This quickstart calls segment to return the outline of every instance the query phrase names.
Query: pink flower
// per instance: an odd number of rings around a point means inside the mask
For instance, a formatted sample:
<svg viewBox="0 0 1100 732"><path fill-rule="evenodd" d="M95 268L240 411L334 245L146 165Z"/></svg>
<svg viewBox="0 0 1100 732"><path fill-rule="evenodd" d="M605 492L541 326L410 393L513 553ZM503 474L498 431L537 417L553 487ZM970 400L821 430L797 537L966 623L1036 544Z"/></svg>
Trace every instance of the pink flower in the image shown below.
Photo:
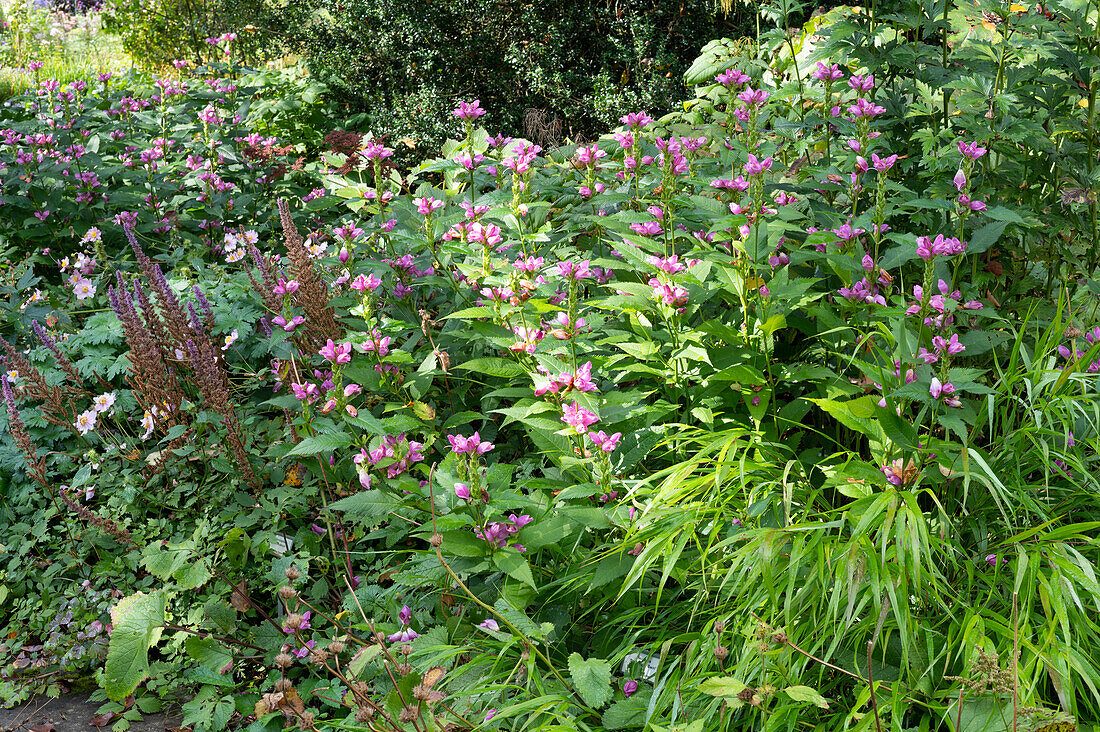
<svg viewBox="0 0 1100 732"><path fill-rule="evenodd" d="M722 72L715 77L716 82L726 87L735 86L739 86L750 81L750 77L739 70L735 69L729 69Z"/></svg>
<svg viewBox="0 0 1100 732"><path fill-rule="evenodd" d="M747 175L752 176L760 175L772 167L773 157L768 157L763 160L758 160L756 156L750 153L748 156L748 162L745 164L744 169Z"/></svg>
<svg viewBox="0 0 1100 732"><path fill-rule="evenodd" d="M459 102L458 106L453 110L452 114L457 117L465 121L470 122L486 114L486 111L480 107L480 101L476 99L472 102Z"/></svg>
<svg viewBox="0 0 1100 732"><path fill-rule="evenodd" d="M811 77L822 82L827 81L836 81L843 78L843 73L837 64L827 66L823 61L818 61L816 69L811 73Z"/></svg>
<svg viewBox="0 0 1100 732"><path fill-rule="evenodd" d="M475 431L469 438L458 435L448 435L447 438L452 448L452 451L457 454L484 454L494 449L494 444L481 441L479 432Z"/></svg>
<svg viewBox="0 0 1100 732"><path fill-rule="evenodd" d="M641 129L651 125L655 120L644 111L640 112L628 113L619 119L625 125L634 129Z"/></svg>
<svg viewBox="0 0 1100 732"><path fill-rule="evenodd" d="M461 483L456 483L454 489L456 496L460 499L466 501L470 500L471 496L471 491L468 485Z"/></svg>
<svg viewBox="0 0 1100 732"><path fill-rule="evenodd" d="M421 215L427 217L433 212L445 206L442 201L429 197L425 198L415 198L413 201L417 208L417 212Z"/></svg>
<svg viewBox="0 0 1100 732"><path fill-rule="evenodd" d="M590 265L590 260L583 260L578 263L567 261L559 262L557 266L558 273L562 276L568 279L579 280L587 278L592 276L592 271Z"/></svg>
<svg viewBox="0 0 1100 732"><path fill-rule="evenodd" d="M638 685L635 680L628 680L623 683L623 692L625 696L629 698L633 694L637 691Z"/></svg>
<svg viewBox="0 0 1100 732"><path fill-rule="evenodd" d="M603 431L592 433L588 433L591 441L605 453L610 453L615 449L622 436L622 432L617 432L609 436Z"/></svg>
<svg viewBox="0 0 1100 732"><path fill-rule="evenodd" d="M299 285L298 281L291 279L290 281L280 278L277 284L273 289L273 293L281 295L287 295L295 292L299 289Z"/></svg>
<svg viewBox="0 0 1100 732"><path fill-rule="evenodd" d="M563 412L562 421L569 425L579 434L587 432L589 426L599 421L598 417L591 411L582 407L575 401L572 404L563 406Z"/></svg>
<svg viewBox="0 0 1100 732"><path fill-rule="evenodd" d="M328 339L326 345L320 349L318 354L335 364L345 364L351 361L352 344L349 342L337 345L332 339Z"/></svg>
<svg viewBox="0 0 1100 732"><path fill-rule="evenodd" d="M361 293L369 291L374 292L381 284L381 280L373 274L366 275L360 274L351 282L351 288Z"/></svg>
<svg viewBox="0 0 1100 732"><path fill-rule="evenodd" d="M967 183L967 179L965 173L960 168L956 173L953 179L953 182L957 190L962 191L965 187Z"/></svg>
<svg viewBox="0 0 1100 732"><path fill-rule="evenodd" d="M958 150L960 154L972 160L976 160L981 157L987 152L986 148L979 146L977 142L964 143L961 139L957 143Z"/></svg>

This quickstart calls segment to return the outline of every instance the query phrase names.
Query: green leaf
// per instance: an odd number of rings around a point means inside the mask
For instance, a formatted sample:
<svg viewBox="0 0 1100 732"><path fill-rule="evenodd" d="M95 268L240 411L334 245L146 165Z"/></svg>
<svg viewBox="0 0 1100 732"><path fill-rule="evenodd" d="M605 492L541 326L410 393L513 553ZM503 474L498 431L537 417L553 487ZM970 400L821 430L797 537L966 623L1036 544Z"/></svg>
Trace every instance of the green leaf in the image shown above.
<svg viewBox="0 0 1100 732"><path fill-rule="evenodd" d="M523 367L514 361L497 357L474 358L455 366L458 368L492 376L509 378L521 376L526 373Z"/></svg>
<svg viewBox="0 0 1100 732"><path fill-rule="evenodd" d="M330 504L325 508L344 512L347 518L363 520L379 518L386 515L399 504L396 499L376 489L364 490Z"/></svg>
<svg viewBox="0 0 1100 732"><path fill-rule="evenodd" d="M110 638L104 670L104 689L111 700L120 701L134 692L139 684L149 676L148 651L159 640L165 620L166 596L159 591L149 595L139 592L121 599L111 611L113 629Z"/></svg>
<svg viewBox="0 0 1100 732"><path fill-rule="evenodd" d="M885 442L885 436L879 422L876 418L876 400L869 395L855 399L844 401L828 399L807 398L807 400L817 405L848 428L859 432L878 442Z"/></svg>
<svg viewBox="0 0 1100 732"><path fill-rule="evenodd" d="M590 659L586 660L578 653L574 652L569 656L568 663L570 676L577 691L586 704L596 709L606 703L612 696L610 663L601 659Z"/></svg>
<svg viewBox="0 0 1100 732"><path fill-rule="evenodd" d="M610 705L602 717L602 725L609 730L615 730L644 727L651 694L639 692L629 698L617 701Z"/></svg>
<svg viewBox="0 0 1100 732"><path fill-rule="evenodd" d="M808 686L799 685L787 687L784 691L791 699L797 702L811 703L823 709L829 709L829 702L820 694L814 689Z"/></svg>
<svg viewBox="0 0 1100 732"><path fill-rule="evenodd" d="M735 698L747 687L744 683L733 677L711 677L701 682L698 687L700 692L713 696L727 698Z"/></svg>
<svg viewBox="0 0 1100 732"><path fill-rule="evenodd" d="M537 589L531 567L525 558L516 549L508 548L496 552L493 556L494 564L512 578L530 585L533 589Z"/></svg>
<svg viewBox="0 0 1100 732"><path fill-rule="evenodd" d="M323 434L305 438L302 442L297 444L286 455L291 456L323 454L346 448L353 443L353 437L348 433L333 433L331 434Z"/></svg>
<svg viewBox="0 0 1100 732"><path fill-rule="evenodd" d="M184 643L184 649L188 655L202 665L214 671L219 671L233 660L232 654L217 641L212 638L204 638L197 636L189 636Z"/></svg>

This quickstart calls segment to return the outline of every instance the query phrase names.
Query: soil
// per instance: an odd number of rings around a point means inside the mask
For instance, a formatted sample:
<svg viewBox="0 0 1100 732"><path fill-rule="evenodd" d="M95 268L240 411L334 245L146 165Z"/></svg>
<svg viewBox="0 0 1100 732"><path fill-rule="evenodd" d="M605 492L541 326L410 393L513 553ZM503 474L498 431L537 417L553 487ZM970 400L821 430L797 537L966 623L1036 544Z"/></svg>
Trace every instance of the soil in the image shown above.
<svg viewBox="0 0 1100 732"><path fill-rule="evenodd" d="M89 701L89 694L65 694L56 699L37 697L17 707L10 709L0 709L0 732L94 732L98 729L108 732L120 718L97 714L101 703ZM144 716L141 721L131 722L129 732L162 732L179 730L180 719L170 714L158 713Z"/></svg>

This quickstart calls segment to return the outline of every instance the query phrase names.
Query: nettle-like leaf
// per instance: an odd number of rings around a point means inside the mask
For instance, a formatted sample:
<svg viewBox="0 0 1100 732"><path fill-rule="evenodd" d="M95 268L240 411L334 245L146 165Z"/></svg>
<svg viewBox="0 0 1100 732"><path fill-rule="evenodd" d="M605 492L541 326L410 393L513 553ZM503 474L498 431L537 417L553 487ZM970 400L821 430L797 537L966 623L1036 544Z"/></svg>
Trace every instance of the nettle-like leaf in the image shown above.
<svg viewBox="0 0 1100 732"><path fill-rule="evenodd" d="M570 676L576 690L583 700L591 707L598 708L610 700L613 692L611 686L611 667L607 661L595 658L586 660L578 653L574 652L569 656L568 665Z"/></svg>
<svg viewBox="0 0 1100 732"><path fill-rule="evenodd" d="M149 676L148 651L160 638L164 624L167 598L164 592L148 594L139 592L121 599L111 611L113 628L110 639L104 670L104 688L109 698L115 701L120 701L134 692L139 684Z"/></svg>

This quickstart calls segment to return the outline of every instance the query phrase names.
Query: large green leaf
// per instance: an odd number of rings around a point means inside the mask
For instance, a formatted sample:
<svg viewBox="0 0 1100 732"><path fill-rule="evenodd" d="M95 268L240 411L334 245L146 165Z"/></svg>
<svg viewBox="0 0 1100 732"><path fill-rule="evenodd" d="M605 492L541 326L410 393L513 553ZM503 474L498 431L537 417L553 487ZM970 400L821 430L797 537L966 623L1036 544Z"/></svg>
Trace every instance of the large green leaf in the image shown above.
<svg viewBox="0 0 1100 732"><path fill-rule="evenodd" d="M104 688L109 698L115 701L120 701L134 692L139 684L149 676L148 650L159 640L165 620L166 597L162 591L149 594L139 592L121 599L111 611L113 627L108 648L104 671Z"/></svg>
<svg viewBox="0 0 1100 732"><path fill-rule="evenodd" d="M586 660L578 653L574 652L569 656L568 665L571 678L577 691L586 704L593 707L600 707L612 697L610 663L601 659L590 659Z"/></svg>

